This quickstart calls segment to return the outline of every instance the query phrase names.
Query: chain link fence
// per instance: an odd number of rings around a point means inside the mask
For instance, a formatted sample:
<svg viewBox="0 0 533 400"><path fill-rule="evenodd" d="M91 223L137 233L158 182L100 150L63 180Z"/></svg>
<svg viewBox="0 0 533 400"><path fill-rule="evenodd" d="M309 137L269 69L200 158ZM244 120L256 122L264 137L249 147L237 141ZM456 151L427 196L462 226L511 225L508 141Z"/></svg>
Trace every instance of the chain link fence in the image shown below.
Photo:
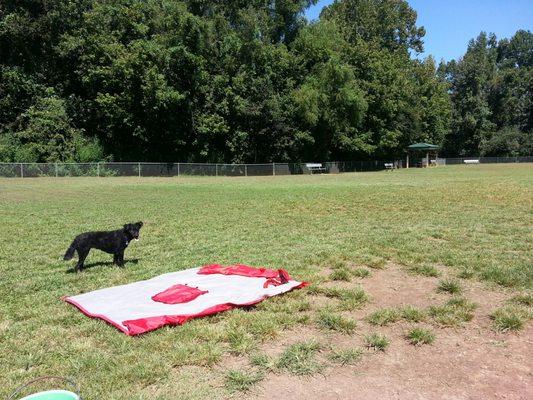
<svg viewBox="0 0 533 400"><path fill-rule="evenodd" d="M36 177L69 177L88 176L97 177L120 176L157 177L192 176L262 176L308 174L315 172L312 167L308 167L307 163L279 163L257 164L219 164L197 163L159 163L137 162L101 162L97 163L0 163L0 177L17 177L21 178ZM318 172L327 173L360 172L384 170L386 164L391 163L397 168L401 168L405 165L402 160L389 161L367 161L327 162L321 163L322 169ZM439 159L439 165L464 164L465 160L477 160L481 163L516 163L533 162L533 156L528 157L481 157L453 158Z"/></svg>
<svg viewBox="0 0 533 400"><path fill-rule="evenodd" d="M444 159L446 165L463 164L467 161L478 161L483 164L508 163L524 163L533 162L533 156L525 156L521 157L474 157L452 158L448 158Z"/></svg>

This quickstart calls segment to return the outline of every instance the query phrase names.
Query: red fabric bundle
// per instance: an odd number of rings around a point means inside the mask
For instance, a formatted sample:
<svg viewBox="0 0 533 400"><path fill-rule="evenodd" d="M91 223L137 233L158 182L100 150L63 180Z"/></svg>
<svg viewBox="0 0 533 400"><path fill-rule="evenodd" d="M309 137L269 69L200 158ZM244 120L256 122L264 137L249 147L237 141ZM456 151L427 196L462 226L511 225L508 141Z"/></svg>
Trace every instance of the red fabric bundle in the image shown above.
<svg viewBox="0 0 533 400"><path fill-rule="evenodd" d="M168 304L176 304L183 303L191 301L195 299L199 296L203 294L208 293L208 291L199 290L198 288L190 287L186 285L178 284L172 286L164 291L152 296L152 300L163 303Z"/></svg>
<svg viewBox="0 0 533 400"><path fill-rule="evenodd" d="M280 275L279 271L262 268L256 268L245 265L239 264L232 265L228 266L224 266L217 264L211 264L203 267L199 270L198 274L206 274L204 275L212 274L235 275L250 277L276 278Z"/></svg>

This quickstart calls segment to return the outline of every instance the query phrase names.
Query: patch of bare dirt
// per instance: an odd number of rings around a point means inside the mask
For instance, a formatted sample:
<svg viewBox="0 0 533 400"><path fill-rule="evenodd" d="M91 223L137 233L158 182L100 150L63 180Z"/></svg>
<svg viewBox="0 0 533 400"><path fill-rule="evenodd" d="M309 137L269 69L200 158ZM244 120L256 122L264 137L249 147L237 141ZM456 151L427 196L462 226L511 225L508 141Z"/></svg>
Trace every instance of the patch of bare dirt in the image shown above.
<svg viewBox="0 0 533 400"><path fill-rule="evenodd" d="M267 344L264 351L275 357L289 344L304 340L315 339L325 345L337 348L359 347L364 345L364 335L370 332L384 333L392 342L385 353L366 350L361 361L356 366L328 367L323 374L307 377L297 377L286 374L269 374L261 384L242 398L251 399L318 399L322 400L339 399L495 399L524 400L533 398L533 327L530 323L519 334L500 334L491 330L489 314L504 303L511 295L501 291L487 288L483 283L461 280L464 296L478 304L473 320L458 328L441 328L427 324L417 324L431 328L437 336L434 344L416 347L409 344L404 337L405 333L413 324L402 322L383 327L370 326L363 318L378 308L408 305L423 308L436 304L443 304L451 296L435 292L439 278L431 278L409 274L400 266L390 264L386 270L372 270L372 276L351 283L355 285L362 285L371 298L370 303L360 310L349 314L358 319L358 329L355 335L346 335L326 333L313 327L307 327L286 333L271 345Z"/></svg>

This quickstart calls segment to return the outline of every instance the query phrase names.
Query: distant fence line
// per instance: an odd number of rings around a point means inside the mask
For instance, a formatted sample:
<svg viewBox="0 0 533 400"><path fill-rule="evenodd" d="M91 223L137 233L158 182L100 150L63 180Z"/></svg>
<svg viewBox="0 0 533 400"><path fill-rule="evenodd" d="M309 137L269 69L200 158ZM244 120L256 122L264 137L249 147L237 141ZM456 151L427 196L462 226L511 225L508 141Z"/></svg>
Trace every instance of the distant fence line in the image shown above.
<svg viewBox="0 0 533 400"><path fill-rule="evenodd" d="M122 162L95 162L93 163L0 163L0 177L57 177L90 176L97 177L118 176L159 177L186 176L262 176L308 174L313 173L304 163L235 164L183 163ZM360 172L384 170L386 163L393 163L397 169L404 166L403 160L389 161L360 161L338 162L321 162L325 173ZM439 165L463 164L465 160L477 160L481 163L516 163L533 162L533 156L527 157L482 157L448 158L439 159Z"/></svg>
<svg viewBox="0 0 533 400"><path fill-rule="evenodd" d="M282 175L303 174L313 172L306 167L306 163L279 163L257 164L220 164L198 163L163 163L141 162L101 162L97 163L0 163L0 176L7 177L48 177L83 176L103 177L108 176L168 177L179 176L261 176ZM359 162L332 162L322 163L325 173L375 171L383 169L383 161L361 161Z"/></svg>
<svg viewBox="0 0 533 400"><path fill-rule="evenodd" d="M460 164L464 164L465 160L479 160L480 163L488 164L505 163L526 163L533 162L533 156L523 156L519 157L474 157L452 158L445 158L445 164L448 165Z"/></svg>

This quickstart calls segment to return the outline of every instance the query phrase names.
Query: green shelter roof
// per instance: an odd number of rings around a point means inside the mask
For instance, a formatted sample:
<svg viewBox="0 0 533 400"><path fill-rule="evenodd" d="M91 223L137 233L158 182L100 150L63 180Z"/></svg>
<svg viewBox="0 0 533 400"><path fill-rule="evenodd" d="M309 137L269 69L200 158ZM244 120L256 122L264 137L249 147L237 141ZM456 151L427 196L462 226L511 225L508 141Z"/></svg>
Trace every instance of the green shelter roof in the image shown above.
<svg viewBox="0 0 533 400"><path fill-rule="evenodd" d="M413 150L435 150L440 148L440 146L432 144L421 142L423 143L416 143L409 146L406 148Z"/></svg>

